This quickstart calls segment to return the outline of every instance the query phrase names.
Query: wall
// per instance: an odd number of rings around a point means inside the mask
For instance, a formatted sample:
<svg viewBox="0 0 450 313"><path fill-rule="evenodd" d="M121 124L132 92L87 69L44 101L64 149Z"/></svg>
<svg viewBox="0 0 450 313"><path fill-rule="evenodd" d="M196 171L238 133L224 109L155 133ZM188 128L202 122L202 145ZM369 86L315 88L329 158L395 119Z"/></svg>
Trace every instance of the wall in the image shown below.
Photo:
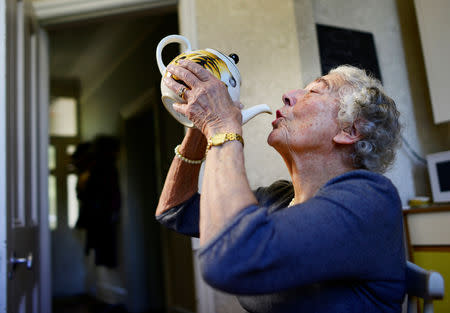
<svg viewBox="0 0 450 313"><path fill-rule="evenodd" d="M198 48L210 47L228 54L234 52L238 54L240 59L238 66L242 76L241 102L247 107L262 103L267 103L273 111L282 106L281 96L284 91L298 87L302 85L298 46L297 42L293 0L286 0L282 6L276 1L240 1L196 0ZM245 158L248 175L252 187L269 184L278 178L287 177L288 173L280 156L266 142L267 137L272 128L271 123L274 119L273 115L259 115L244 126L245 143Z"/></svg>
<svg viewBox="0 0 450 313"><path fill-rule="evenodd" d="M156 66L154 50L159 39L168 34L177 31L176 23L168 28L163 17L154 16L135 21L135 27L130 28L140 35L129 34L130 40L119 47L119 51L112 51L116 56L95 82L90 82L88 86L82 84L81 105L81 135L84 140L89 140L99 133L114 135L119 135L120 116L119 112L122 108L134 100L152 86L159 86L160 74ZM176 16L164 17L169 20L176 21Z"/></svg>
<svg viewBox="0 0 450 313"><path fill-rule="evenodd" d="M436 0L432 1L418 0L414 0L416 11L417 20L419 25L420 37L423 44L423 50L426 67L429 86L431 93L434 121L437 123L450 122L450 107L448 103L448 81L447 76L450 71L450 64L447 60L450 53L450 2L447 0Z"/></svg>

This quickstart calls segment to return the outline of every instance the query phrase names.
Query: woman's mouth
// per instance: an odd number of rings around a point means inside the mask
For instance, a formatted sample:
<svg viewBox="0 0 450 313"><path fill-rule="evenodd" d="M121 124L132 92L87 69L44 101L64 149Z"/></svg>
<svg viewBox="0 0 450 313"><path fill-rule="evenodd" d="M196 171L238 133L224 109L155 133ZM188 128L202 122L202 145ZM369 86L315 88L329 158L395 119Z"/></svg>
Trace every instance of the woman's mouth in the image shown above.
<svg viewBox="0 0 450 313"><path fill-rule="evenodd" d="M272 126L275 128L278 125L279 121L285 118L283 114L278 110L276 112L276 119L272 122Z"/></svg>

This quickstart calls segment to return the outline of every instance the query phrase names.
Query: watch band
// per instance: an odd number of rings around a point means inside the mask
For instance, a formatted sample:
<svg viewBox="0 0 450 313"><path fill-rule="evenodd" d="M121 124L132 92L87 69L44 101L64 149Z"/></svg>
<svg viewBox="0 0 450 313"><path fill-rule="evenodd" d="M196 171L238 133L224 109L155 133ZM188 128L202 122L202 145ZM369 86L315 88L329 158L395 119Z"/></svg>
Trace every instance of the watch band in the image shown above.
<svg viewBox="0 0 450 313"><path fill-rule="evenodd" d="M241 135L240 135L236 133L221 133L213 135L209 138L208 143L206 150L206 152L210 150L212 146L218 146L223 144L228 141L232 141L236 140L240 142L244 145L244 141Z"/></svg>

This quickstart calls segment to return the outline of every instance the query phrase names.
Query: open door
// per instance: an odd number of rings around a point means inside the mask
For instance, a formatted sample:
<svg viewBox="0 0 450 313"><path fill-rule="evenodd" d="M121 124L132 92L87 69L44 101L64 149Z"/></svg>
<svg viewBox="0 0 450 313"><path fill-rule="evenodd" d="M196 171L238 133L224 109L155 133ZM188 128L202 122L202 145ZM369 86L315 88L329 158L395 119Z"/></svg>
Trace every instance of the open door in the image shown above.
<svg viewBox="0 0 450 313"><path fill-rule="evenodd" d="M2 129L0 133L0 177L0 192L2 229L1 238L2 246L0 256L4 260L6 275L2 275L1 302L1 311L22 313L41 311L40 270L40 208L42 197L47 197L47 193L41 194L43 189L40 170L45 162L47 143L42 140L41 117L46 115L41 114L39 107L38 65L39 61L39 29L30 0L0 0L1 20L1 63L0 122Z"/></svg>

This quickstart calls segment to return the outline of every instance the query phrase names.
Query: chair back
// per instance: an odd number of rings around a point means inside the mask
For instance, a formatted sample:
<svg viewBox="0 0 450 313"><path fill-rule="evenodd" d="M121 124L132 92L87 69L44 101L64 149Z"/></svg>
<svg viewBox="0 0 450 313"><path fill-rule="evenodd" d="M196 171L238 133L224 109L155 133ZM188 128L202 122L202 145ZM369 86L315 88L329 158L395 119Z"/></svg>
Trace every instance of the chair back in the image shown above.
<svg viewBox="0 0 450 313"><path fill-rule="evenodd" d="M433 303L432 301L436 299L442 299L444 296L444 279L440 273L433 271L428 271L411 262L407 261L406 274L406 291L408 295L408 313L414 312L414 305L418 305L413 297L419 297L424 300L423 313L434 313Z"/></svg>

